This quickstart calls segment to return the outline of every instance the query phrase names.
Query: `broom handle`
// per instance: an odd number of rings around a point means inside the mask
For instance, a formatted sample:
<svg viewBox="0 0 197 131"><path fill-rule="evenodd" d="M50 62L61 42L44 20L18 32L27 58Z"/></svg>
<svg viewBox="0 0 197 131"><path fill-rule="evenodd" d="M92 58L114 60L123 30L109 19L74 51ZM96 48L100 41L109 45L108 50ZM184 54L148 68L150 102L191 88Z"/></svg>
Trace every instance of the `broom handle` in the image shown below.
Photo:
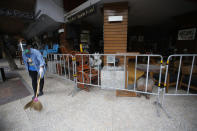
<svg viewBox="0 0 197 131"><path fill-rule="evenodd" d="M37 98L40 86L40 84L41 74L40 74L37 86L36 97Z"/></svg>

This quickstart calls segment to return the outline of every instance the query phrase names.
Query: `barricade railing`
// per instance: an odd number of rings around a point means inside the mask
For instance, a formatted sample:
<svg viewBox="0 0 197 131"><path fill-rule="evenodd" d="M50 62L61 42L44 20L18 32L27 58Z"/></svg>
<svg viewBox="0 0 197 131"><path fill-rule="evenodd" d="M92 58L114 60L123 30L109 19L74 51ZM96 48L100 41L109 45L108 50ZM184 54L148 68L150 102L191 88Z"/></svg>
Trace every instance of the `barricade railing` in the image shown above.
<svg viewBox="0 0 197 131"><path fill-rule="evenodd" d="M76 83L78 88L88 89L87 86L93 86L100 87L103 89L121 90L135 92L139 95L144 94L146 95L146 98L149 98L149 95L157 95L155 103L158 116L160 116L159 109L160 107L166 112L163 108L161 103L164 98L160 98L162 89L160 88L161 84L161 77L163 66L163 58L161 55L145 54L140 54L136 55L132 54L76 54L76 64L75 68L76 76ZM156 71L158 77L154 77L151 73ZM135 74L132 82L131 75L129 74ZM152 59L158 61L158 63L152 62ZM142 73L138 73L140 69ZM157 85L154 84L156 80ZM153 89L151 88L156 87Z"/></svg>
<svg viewBox="0 0 197 131"><path fill-rule="evenodd" d="M76 54L76 61L77 65L75 71L76 69L77 75L77 81L78 87L81 86L81 88L86 88L83 86L95 86L100 87L104 89L109 89L124 90L147 94L158 95L159 90L161 83L161 76L163 65L162 67L163 62L163 58L161 55L143 54L136 55L126 54ZM156 82L157 80L157 90L153 90L156 92L150 92L148 87L150 83L149 84L151 78L155 82L154 78L150 74L156 70L153 68L156 68L158 75ZM145 88L140 90L139 91L137 87L138 71L136 70L141 70L145 74L143 78L145 83ZM132 86L133 87L129 88L131 85L129 82L129 73L133 72L134 76ZM133 68L133 67L129 67L130 65L128 61L130 59L134 65L134 68L131 72L129 72L128 73L126 68ZM156 57L159 62L158 65L154 65L149 61L154 58L155 59ZM95 79L98 82L94 82ZM112 89L111 86L115 86ZM118 84L121 83L122 85ZM99 63L100 60L100 65ZM111 83L116 83L114 84Z"/></svg>
<svg viewBox="0 0 197 131"><path fill-rule="evenodd" d="M165 74L161 72L164 68L163 63L163 57L160 55L151 55L153 54L147 55L148 54L143 55L115 54L77 54L74 56L70 54L48 54L47 59L47 63L48 71L50 72L74 81L74 78L76 78L76 83L80 86L97 86L106 89L110 89L127 90L142 93L152 94L157 95L159 91L155 92L148 92L149 79L154 77L149 74L157 70L157 79L155 76L154 78L156 82L158 87L164 84L165 95L197 95L194 93L190 93L190 86L195 80L192 79L193 73L197 73L195 58L197 55L195 54L184 54L172 55L168 57L165 67ZM145 78L144 84L145 82L145 90L141 91L137 89L138 77L138 70L143 70ZM115 84L118 79L122 79L122 85L117 86L114 88L108 88L105 86L111 86L104 81L106 74L113 79L112 80ZM153 65L150 61L154 57L158 57L156 61L161 61L157 65L156 69L151 69ZM128 72L129 66L128 59L129 59L132 57L134 68L131 72ZM133 87L129 88L131 84L129 83L130 73L132 73L133 77ZM187 87L186 91L180 90L182 85L186 85L187 83ZM116 78L112 74L119 75L119 78L115 79ZM189 82L185 82L186 77ZM144 64L143 63L141 58L143 58ZM111 74L105 72L108 72L111 71ZM94 59L98 57L100 59ZM173 80L170 79L177 79ZM159 66L159 72L158 70Z"/></svg>
<svg viewBox="0 0 197 131"><path fill-rule="evenodd" d="M164 90L165 95L197 95L197 93L195 92L191 92L189 91L196 90L197 90L197 82L196 84L197 78L197 67L195 59L197 55L197 54L176 54L174 55L170 55L167 60L166 67L165 77L164 86L165 92Z"/></svg>
<svg viewBox="0 0 197 131"><path fill-rule="evenodd" d="M163 58L161 55L151 54L135 54L123 53L121 54L77 54L73 55L69 54L48 54L47 59L48 60L47 65L48 71L52 73L65 78L71 80L75 83L75 89L83 89L88 90L90 86L96 87L100 87L103 89L120 90L124 90L134 92L138 94L155 95L157 100L156 103L157 106L162 108L166 113L170 117L163 107L164 97L167 95L197 95L197 94L190 91L197 88L192 86L197 80L192 77L197 75L197 68L195 59L197 54L186 54L170 55L167 59L166 63L163 62ZM185 90L180 89L181 85L187 86ZM158 108L157 109L158 115L159 115ZM174 80L173 82L172 77Z"/></svg>
<svg viewBox="0 0 197 131"><path fill-rule="evenodd" d="M73 69L74 67L73 66L72 57L74 57L70 54L48 54L47 57L47 67L49 72L57 75L61 77L63 77L70 80L74 80L73 73L74 70Z"/></svg>

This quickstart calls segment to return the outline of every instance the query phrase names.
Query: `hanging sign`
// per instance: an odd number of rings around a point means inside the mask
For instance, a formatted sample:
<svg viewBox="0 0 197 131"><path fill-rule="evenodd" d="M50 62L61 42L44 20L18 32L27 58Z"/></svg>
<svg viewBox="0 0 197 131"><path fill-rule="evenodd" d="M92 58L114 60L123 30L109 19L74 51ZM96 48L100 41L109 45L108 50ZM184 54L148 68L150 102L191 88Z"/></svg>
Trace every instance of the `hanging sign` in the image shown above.
<svg viewBox="0 0 197 131"><path fill-rule="evenodd" d="M59 28L58 33L60 33L64 32L64 29L60 29Z"/></svg>
<svg viewBox="0 0 197 131"><path fill-rule="evenodd" d="M78 20L92 14L95 12L95 6L93 6L95 5L91 6L85 9L74 15L67 18L68 22L72 22L76 20Z"/></svg>
<svg viewBox="0 0 197 131"><path fill-rule="evenodd" d="M30 12L23 12L18 10L14 10L5 8L0 8L0 16L10 16L22 18L29 19L34 19L34 13Z"/></svg>
<svg viewBox="0 0 197 131"><path fill-rule="evenodd" d="M187 29L179 30L178 35L178 40L195 40L196 30L196 28L189 28L191 29Z"/></svg>
<svg viewBox="0 0 197 131"><path fill-rule="evenodd" d="M123 21L123 16L108 16L108 21L111 22Z"/></svg>

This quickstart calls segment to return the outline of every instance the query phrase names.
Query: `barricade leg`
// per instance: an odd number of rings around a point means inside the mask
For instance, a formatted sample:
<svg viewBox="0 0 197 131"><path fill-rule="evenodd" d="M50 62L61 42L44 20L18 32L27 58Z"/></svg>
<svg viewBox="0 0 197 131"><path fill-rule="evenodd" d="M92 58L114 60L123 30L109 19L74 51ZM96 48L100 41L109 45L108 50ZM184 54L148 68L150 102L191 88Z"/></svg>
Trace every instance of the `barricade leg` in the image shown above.
<svg viewBox="0 0 197 131"><path fill-rule="evenodd" d="M81 89L77 87L77 74L76 61L76 57L74 56L72 56L72 63L73 67L72 65L73 69L73 74L74 84L75 82L74 86L74 90L70 92L72 93L68 94L71 95L73 98L74 94L75 96L77 92L78 93L80 90L81 92Z"/></svg>
<svg viewBox="0 0 197 131"><path fill-rule="evenodd" d="M164 106L165 91L165 88L161 88L163 89L159 88L158 92L157 99L154 103L154 104L156 107L157 112L157 116L160 117L160 113L159 109L163 110L163 111L167 116L168 118L172 118L171 117L167 111Z"/></svg>

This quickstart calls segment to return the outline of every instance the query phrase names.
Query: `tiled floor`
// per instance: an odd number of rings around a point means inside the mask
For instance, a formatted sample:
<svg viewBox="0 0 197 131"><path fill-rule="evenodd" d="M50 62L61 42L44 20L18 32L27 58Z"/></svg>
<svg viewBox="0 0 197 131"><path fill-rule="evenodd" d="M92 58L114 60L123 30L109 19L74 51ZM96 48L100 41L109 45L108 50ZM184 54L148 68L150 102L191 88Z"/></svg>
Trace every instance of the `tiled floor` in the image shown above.
<svg viewBox="0 0 197 131"><path fill-rule="evenodd" d="M96 88L91 89L90 92L80 91L73 97L69 94L74 90L74 86L72 82L61 79L48 74L45 78L44 96L39 98L43 105L43 109L40 113L33 110L23 110L24 105L31 100L31 95L22 99L0 106L0 130L3 131L70 131L145 131L181 131L190 130L197 131L197 97L194 96L190 97L182 96L184 97L172 96L165 97L165 106L172 118L168 118L160 109L160 117L157 116L155 105L153 105L155 98L153 95L150 100L147 100L143 97L139 98L119 97L115 97L115 91L109 91ZM26 71L20 69L19 73L28 84L31 85L30 79Z"/></svg>
<svg viewBox="0 0 197 131"><path fill-rule="evenodd" d="M10 71L9 72L5 72L6 80L5 82L0 82L0 87L1 85L0 92L0 105L5 104L12 101L22 98L26 97L26 96L30 95L30 93L26 86L25 86L24 82L16 72Z"/></svg>

